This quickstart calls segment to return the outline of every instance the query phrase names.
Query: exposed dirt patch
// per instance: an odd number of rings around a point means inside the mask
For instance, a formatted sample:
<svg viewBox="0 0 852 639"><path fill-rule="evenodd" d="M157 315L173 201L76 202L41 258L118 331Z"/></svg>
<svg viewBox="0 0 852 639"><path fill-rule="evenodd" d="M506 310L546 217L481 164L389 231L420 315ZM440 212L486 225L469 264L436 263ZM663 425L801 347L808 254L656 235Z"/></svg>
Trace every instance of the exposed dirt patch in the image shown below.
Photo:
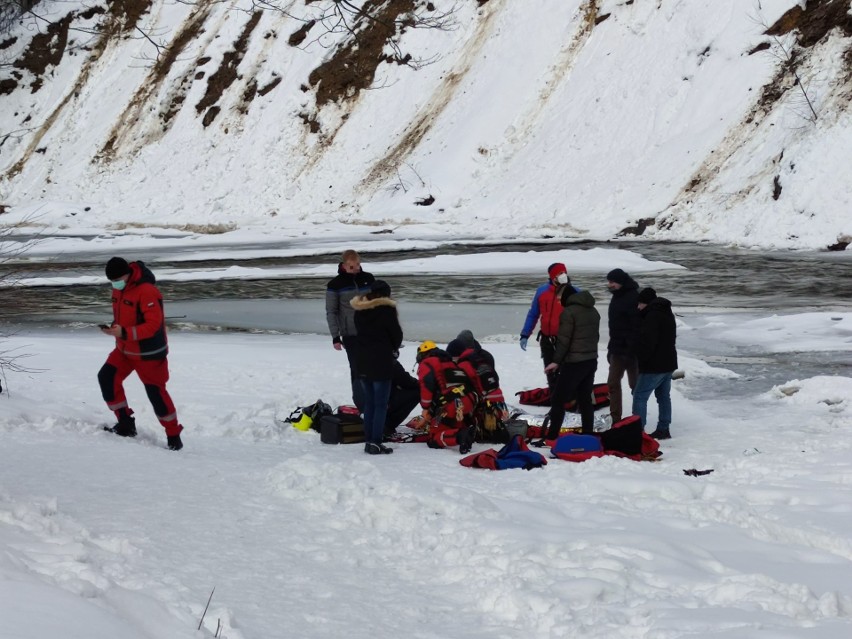
<svg viewBox="0 0 852 639"><path fill-rule="evenodd" d="M811 47L821 40L831 31L836 28L840 29L845 36L852 36L852 15L850 15L850 0L808 0L805 9L798 5L794 6L779 18L764 34L774 36L784 35L793 31L797 31L797 43L801 46L807 48Z"/></svg>
<svg viewBox="0 0 852 639"><path fill-rule="evenodd" d="M638 220L634 226L626 227L619 232L616 236L629 236L627 235L639 236L643 234L647 228L653 226L655 223L655 218L651 217L649 218L645 218Z"/></svg>
<svg viewBox="0 0 852 639"><path fill-rule="evenodd" d="M258 95L265 96L281 83L283 77L279 76L275 76L271 81L262 87L257 91Z"/></svg>
<svg viewBox="0 0 852 639"><path fill-rule="evenodd" d="M748 55L752 55L768 49L772 46L769 42L762 42L757 45L752 49L748 53Z"/></svg>
<svg viewBox="0 0 852 639"><path fill-rule="evenodd" d="M478 25L476 34L470 39L462 56L462 61L453 72L447 73L429 101L420 111L408 127L395 146L388 151L382 159L378 160L359 184L360 189L370 188L378 184L396 171L403 160L421 141L452 100L462 81L470 69L479 52L492 33L492 27L497 11L482 11L484 18Z"/></svg>
<svg viewBox="0 0 852 639"><path fill-rule="evenodd" d="M231 50L225 53L220 67L208 78L206 93L196 105L196 112L200 113L215 104L238 77L237 69L245 54L250 36L259 22L263 12L259 10L253 12ZM211 111L204 116L203 123L205 127L212 123L219 111L218 107L215 112Z"/></svg>
<svg viewBox="0 0 852 639"><path fill-rule="evenodd" d="M205 128L211 124L215 120L216 116L220 113L221 109L218 105L214 105L209 107L205 113L202 120L202 124Z"/></svg>
<svg viewBox="0 0 852 639"><path fill-rule="evenodd" d="M96 15L101 15L105 13L106 9L100 6L94 6L78 14L81 19L85 21L89 20Z"/></svg>
<svg viewBox="0 0 852 639"><path fill-rule="evenodd" d="M149 11L152 4L152 0L112 0L109 4L109 14L115 18L114 24L116 24L122 32L126 32L135 28L142 15Z"/></svg>
<svg viewBox="0 0 852 639"><path fill-rule="evenodd" d="M797 84L796 73L805 60L802 50L812 47L835 29L839 29L842 34L848 37L852 36L852 15L849 14L850 4L849 0L811 0L804 9L797 4L785 13L765 31L765 35L776 37L796 31L796 43L801 49L794 47L788 55L780 56L785 60L779 67L773 79L763 87L757 105L757 111L752 113L750 122L760 111L767 112L779 101L786 92ZM852 49L847 51L848 68L847 81L852 77ZM772 43L761 43L749 53L772 48Z"/></svg>
<svg viewBox="0 0 852 639"><path fill-rule="evenodd" d="M25 51L18 58L13 64L14 67L33 73L34 79L31 85L32 92L36 92L41 87L43 82L42 78L48 67L55 67L61 62L68 40L68 30L76 14L72 11L59 21L48 24L45 32L36 34Z"/></svg>
<svg viewBox="0 0 852 639"><path fill-rule="evenodd" d="M315 90L317 112L326 104L356 99L362 90L369 88L373 84L378 66L388 58L383 52L387 43L398 38L405 29L401 18L415 10L419 3L415 0L368 0L364 6L352 28L356 36L339 47L329 59L314 70L308 78L308 84ZM364 17L366 12L371 18Z"/></svg>
<svg viewBox="0 0 852 639"><path fill-rule="evenodd" d="M764 42L753 48L749 53L769 51L781 60L771 80L763 86L755 104L739 125L734 128L719 147L730 150L726 153L717 153L697 170L674 203L690 203L693 194L702 189L716 174L725 161L740 145L737 141L748 135L751 129L759 125L765 117L790 90L797 88L799 68L807 61L810 48L827 36L832 30L837 29L845 36L852 36L852 15L849 16L850 0L809 0L804 10L799 4L790 9L765 31L765 35L776 37L796 31L796 43L790 49L782 47L781 42ZM852 77L852 45L846 54L848 72L841 82L848 83ZM783 191L779 176L773 180L772 198L778 199Z"/></svg>
<svg viewBox="0 0 852 639"><path fill-rule="evenodd" d="M160 88L171 70L173 65L189 43L199 36L209 13L211 1L207 0L203 5L199 5L158 58L145 81L141 84L121 115L117 118L116 123L99 155L100 160L109 160L115 155L122 136L131 130L140 119L140 114ZM161 111L160 116L165 130L167 130L173 117L180 109L185 99L190 84L185 77L182 81L174 83L177 88L166 108ZM199 66L204 59L198 61Z"/></svg>
<svg viewBox="0 0 852 639"><path fill-rule="evenodd" d="M17 41L18 37L12 37L8 39L1 42L0 43L0 50L4 50L8 48L13 45Z"/></svg>
<svg viewBox="0 0 852 639"><path fill-rule="evenodd" d="M17 88L18 84L16 80L11 78L8 78L0 80L0 95L10 94Z"/></svg>
<svg viewBox="0 0 852 639"><path fill-rule="evenodd" d="M257 94L257 82L254 78L250 80L243 93L240 106L238 108L241 114L247 114L251 102Z"/></svg>
<svg viewBox="0 0 852 639"><path fill-rule="evenodd" d="M316 20L310 20L288 37L288 45L295 47L300 46L306 38L312 27L316 24Z"/></svg>

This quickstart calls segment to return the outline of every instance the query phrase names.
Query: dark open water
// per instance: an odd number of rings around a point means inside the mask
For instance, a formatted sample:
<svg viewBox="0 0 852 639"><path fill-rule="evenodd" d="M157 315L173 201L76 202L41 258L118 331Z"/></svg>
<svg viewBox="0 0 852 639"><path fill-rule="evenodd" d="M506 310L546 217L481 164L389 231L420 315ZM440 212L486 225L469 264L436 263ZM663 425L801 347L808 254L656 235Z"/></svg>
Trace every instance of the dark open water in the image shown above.
<svg viewBox="0 0 852 639"><path fill-rule="evenodd" d="M549 244L531 244L488 246L449 245L433 250L362 254L365 268L381 277L383 261L451 254L603 247L631 250L649 259L677 263L688 269L634 276L642 286L651 285L680 309L712 307L716 308L788 310L793 308L852 309L852 252L835 253L815 252L759 252L705 245L622 242L561 245ZM162 256L146 262L155 270L159 267L194 268L231 266L274 267L296 264L329 264L328 276L321 278L242 280L225 280L209 282L164 282L159 286L168 302L199 300L305 300L322 298L326 281L335 274L335 258L328 256L192 262L173 262ZM534 289L545 276L509 275L505 277L460 275L459 276L395 276L390 278L395 297L401 300L434 303L460 302L527 304ZM81 285L0 291L0 295L17 309L19 320L49 321L52 316L60 315L65 322L70 315L105 309L109 290L104 286ZM103 258L98 255L96 260L82 256L79 261L20 266L21 274L102 274ZM597 276L584 274L575 278L575 283L597 294L604 293L604 272Z"/></svg>
<svg viewBox="0 0 852 639"><path fill-rule="evenodd" d="M654 286L660 294L672 300L676 311L694 330L680 332L678 343L681 350L741 374L739 379L696 383L688 379L681 383L692 398L750 395L792 379L824 375L852 376L852 353L840 350L819 352L761 353L760 345L732 347L714 340L713 322L732 323L769 315L808 311L852 311L852 253L788 252L759 252L704 245L625 242L558 245L552 243L491 246L450 245L434 250L377 253L361 252L366 269L381 277L383 261L447 254L605 247L627 249L653 260L675 263L688 269L633 275L642 286ZM324 294L326 281L336 273L336 258L331 256L176 262L163 255L128 255L128 259L143 259L153 268L197 268L236 265L271 268L295 264L328 264L328 277L198 282L164 282L160 286L166 300L171 330L244 330L283 333L325 333ZM470 328L478 335L518 335L533 292L544 276L513 275L501 276L395 276L388 279L400 304L400 315L407 339L449 341L461 328ZM17 329L48 327L91 330L95 324L110 319L108 284L37 288L0 289L0 309ZM103 274L103 255L79 256L76 261L20 265L22 275ZM603 273L577 275L574 282L594 294L605 322L608 299ZM712 317L722 313L722 321Z"/></svg>

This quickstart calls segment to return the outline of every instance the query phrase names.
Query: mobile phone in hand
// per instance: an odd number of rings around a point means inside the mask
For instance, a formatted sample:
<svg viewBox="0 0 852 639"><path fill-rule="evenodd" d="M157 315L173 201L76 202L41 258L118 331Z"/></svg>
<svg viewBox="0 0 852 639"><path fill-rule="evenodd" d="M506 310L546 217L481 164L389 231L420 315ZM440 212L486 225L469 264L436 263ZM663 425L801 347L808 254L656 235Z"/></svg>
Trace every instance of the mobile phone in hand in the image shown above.
<svg viewBox="0 0 852 639"><path fill-rule="evenodd" d="M99 328L103 329L107 329L111 328L111 326L107 324L98 324Z"/></svg>

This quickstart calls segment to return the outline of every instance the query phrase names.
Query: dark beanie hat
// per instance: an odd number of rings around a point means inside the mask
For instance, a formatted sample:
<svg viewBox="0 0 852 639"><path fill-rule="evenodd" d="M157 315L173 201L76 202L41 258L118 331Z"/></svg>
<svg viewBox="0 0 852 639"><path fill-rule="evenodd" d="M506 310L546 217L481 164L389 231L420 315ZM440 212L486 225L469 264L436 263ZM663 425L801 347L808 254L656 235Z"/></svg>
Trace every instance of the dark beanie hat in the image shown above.
<svg viewBox="0 0 852 639"><path fill-rule="evenodd" d="M461 355L469 347L465 345L463 341L457 338L450 342L447 346L446 350L447 354L453 357L457 357Z"/></svg>
<svg viewBox="0 0 852 639"><path fill-rule="evenodd" d="M616 269L612 270L607 274L606 279L613 282L617 283L623 286L627 284L630 278L628 274L621 269Z"/></svg>
<svg viewBox="0 0 852 639"><path fill-rule="evenodd" d="M376 298L381 297L390 297L391 293L391 288L389 284L385 281L381 280L375 280L371 288L372 297Z"/></svg>
<svg viewBox="0 0 852 639"><path fill-rule="evenodd" d="M656 291L650 287L646 287L639 292L638 297L638 302L640 303L647 304L657 298Z"/></svg>
<svg viewBox="0 0 852 639"><path fill-rule="evenodd" d="M105 270L106 277L110 280L115 280L130 273L130 267L127 261L120 257L113 257L107 262Z"/></svg>

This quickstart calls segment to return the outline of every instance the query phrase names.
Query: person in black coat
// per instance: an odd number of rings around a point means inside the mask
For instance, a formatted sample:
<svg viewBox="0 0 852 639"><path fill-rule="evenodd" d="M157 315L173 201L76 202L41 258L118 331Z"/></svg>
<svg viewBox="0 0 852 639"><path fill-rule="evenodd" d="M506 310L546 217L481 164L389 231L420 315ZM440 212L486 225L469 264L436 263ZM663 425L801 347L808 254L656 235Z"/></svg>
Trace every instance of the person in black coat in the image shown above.
<svg viewBox="0 0 852 639"><path fill-rule="evenodd" d="M385 436L394 435L398 426L405 422L407 418L420 401L420 388L418 380L407 372L398 360L394 360L393 376L391 382L390 398L388 403L387 414L385 421Z"/></svg>
<svg viewBox="0 0 852 639"><path fill-rule="evenodd" d="M635 388L638 372L635 348L638 333L639 319L637 306L638 284L627 273L620 269L614 269L607 274L607 287L612 294L608 311L609 339L607 350L607 358L609 369L607 381L610 397L610 412L613 424L622 419L622 379L626 372L631 392Z"/></svg>
<svg viewBox="0 0 852 639"><path fill-rule="evenodd" d="M676 335L676 323L670 300L657 296L654 289L649 287L642 290L637 297L637 304L641 321L637 349L639 376L634 390L632 412L641 418L643 427L646 423L647 405L651 392L655 394L659 408L659 415L656 430L650 435L657 439L669 439L672 414L670 393L672 374L677 368Z"/></svg>
<svg viewBox="0 0 852 639"><path fill-rule="evenodd" d="M372 283L372 290L365 295L352 298L351 302L357 335L354 341L354 357L363 393L364 403L365 453L374 454L388 454L394 451L382 443L385 430L385 423L398 351L402 344L403 334L399 323L396 302L390 298L391 290L389 285L380 279Z"/></svg>

